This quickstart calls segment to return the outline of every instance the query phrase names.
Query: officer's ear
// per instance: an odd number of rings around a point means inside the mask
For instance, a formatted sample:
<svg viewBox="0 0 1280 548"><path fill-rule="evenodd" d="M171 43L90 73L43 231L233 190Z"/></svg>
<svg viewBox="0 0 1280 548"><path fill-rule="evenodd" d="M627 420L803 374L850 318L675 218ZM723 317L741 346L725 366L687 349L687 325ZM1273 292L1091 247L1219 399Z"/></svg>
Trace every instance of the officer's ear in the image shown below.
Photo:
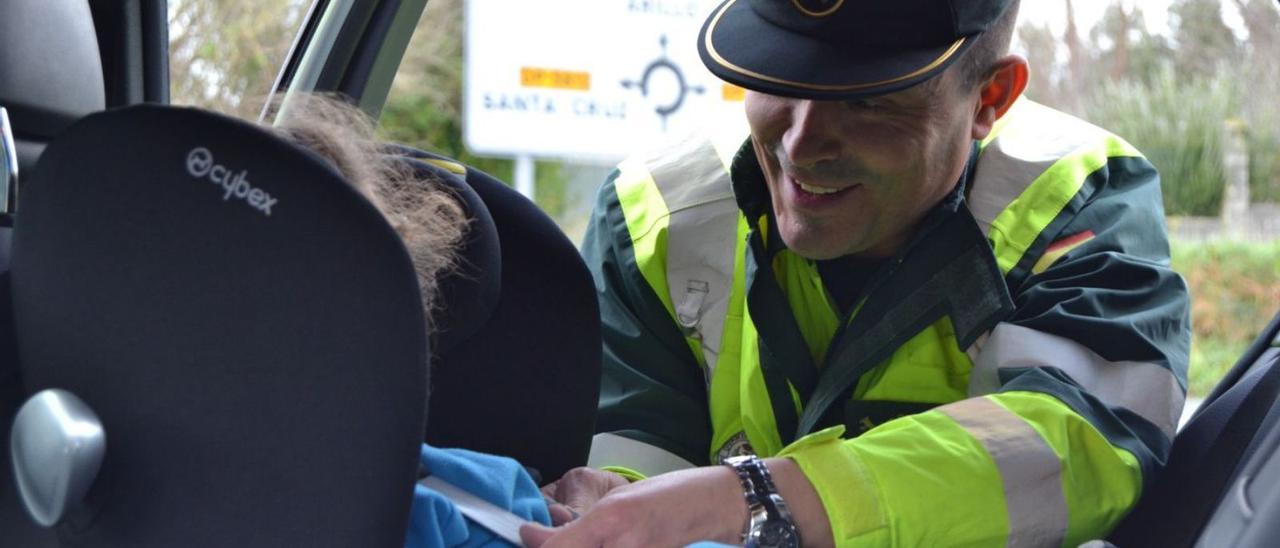
<svg viewBox="0 0 1280 548"><path fill-rule="evenodd" d="M979 90L979 100L975 108L974 121L971 131L971 137L976 140L984 139L990 132L996 121L1005 114L1025 89L1028 79L1028 65L1026 60L1020 56L1010 54L997 61L991 74Z"/></svg>

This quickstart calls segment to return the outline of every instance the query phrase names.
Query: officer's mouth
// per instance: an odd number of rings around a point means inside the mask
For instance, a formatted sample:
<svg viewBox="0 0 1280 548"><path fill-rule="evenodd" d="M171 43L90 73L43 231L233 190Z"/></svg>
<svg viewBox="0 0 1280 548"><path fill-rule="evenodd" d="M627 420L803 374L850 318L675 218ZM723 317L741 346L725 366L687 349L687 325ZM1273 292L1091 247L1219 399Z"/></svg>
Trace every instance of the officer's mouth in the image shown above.
<svg viewBox="0 0 1280 548"><path fill-rule="evenodd" d="M796 186L798 186L801 191L811 194L818 195L829 195L838 193L848 189L846 188L842 189L825 187L810 185L797 181L795 181Z"/></svg>
<svg viewBox="0 0 1280 548"><path fill-rule="evenodd" d="M833 203L851 191L861 186L860 184L837 188L802 182L787 174L786 178L792 190L792 195L800 204L808 206L821 206Z"/></svg>

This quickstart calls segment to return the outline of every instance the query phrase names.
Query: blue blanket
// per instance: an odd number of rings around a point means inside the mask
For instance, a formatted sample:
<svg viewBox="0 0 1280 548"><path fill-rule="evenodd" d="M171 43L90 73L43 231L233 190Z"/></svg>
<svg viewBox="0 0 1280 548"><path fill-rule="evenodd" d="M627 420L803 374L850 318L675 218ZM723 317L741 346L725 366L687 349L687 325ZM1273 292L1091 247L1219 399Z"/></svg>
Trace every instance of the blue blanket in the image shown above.
<svg viewBox="0 0 1280 548"><path fill-rule="evenodd" d="M526 519L549 525L550 517L544 499L533 480L521 465L512 459L479 453L461 449L439 449L423 444L420 455L421 465L428 473ZM451 501L421 485L416 485L405 543L406 548L422 548L510 546L507 542L480 526L465 519Z"/></svg>

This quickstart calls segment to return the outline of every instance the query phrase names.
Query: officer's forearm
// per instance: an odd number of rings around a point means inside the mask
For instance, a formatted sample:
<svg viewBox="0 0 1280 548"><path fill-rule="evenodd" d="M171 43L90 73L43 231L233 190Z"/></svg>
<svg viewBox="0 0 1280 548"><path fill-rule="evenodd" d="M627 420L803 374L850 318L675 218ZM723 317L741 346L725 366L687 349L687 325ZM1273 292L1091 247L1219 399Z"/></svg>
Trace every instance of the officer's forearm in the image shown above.
<svg viewBox="0 0 1280 548"><path fill-rule="evenodd" d="M786 503L793 516L805 547L829 547L835 545L829 519L826 511L816 490L797 464L788 458L771 458L765 460L779 493Z"/></svg>

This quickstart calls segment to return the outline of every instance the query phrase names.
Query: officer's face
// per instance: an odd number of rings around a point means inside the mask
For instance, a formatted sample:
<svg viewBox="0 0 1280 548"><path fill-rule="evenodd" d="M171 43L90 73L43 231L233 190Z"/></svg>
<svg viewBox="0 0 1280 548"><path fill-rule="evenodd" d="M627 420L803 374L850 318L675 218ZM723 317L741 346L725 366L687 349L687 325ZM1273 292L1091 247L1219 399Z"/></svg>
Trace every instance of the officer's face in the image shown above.
<svg viewBox="0 0 1280 548"><path fill-rule="evenodd" d="M910 236L914 225L952 189L962 172L969 153L977 97L946 80L938 85L924 85L876 98L856 102L799 100L748 92L745 106L755 146L771 196L779 231L786 245L799 255L813 259L825 259L854 254L869 256L891 256Z"/></svg>

